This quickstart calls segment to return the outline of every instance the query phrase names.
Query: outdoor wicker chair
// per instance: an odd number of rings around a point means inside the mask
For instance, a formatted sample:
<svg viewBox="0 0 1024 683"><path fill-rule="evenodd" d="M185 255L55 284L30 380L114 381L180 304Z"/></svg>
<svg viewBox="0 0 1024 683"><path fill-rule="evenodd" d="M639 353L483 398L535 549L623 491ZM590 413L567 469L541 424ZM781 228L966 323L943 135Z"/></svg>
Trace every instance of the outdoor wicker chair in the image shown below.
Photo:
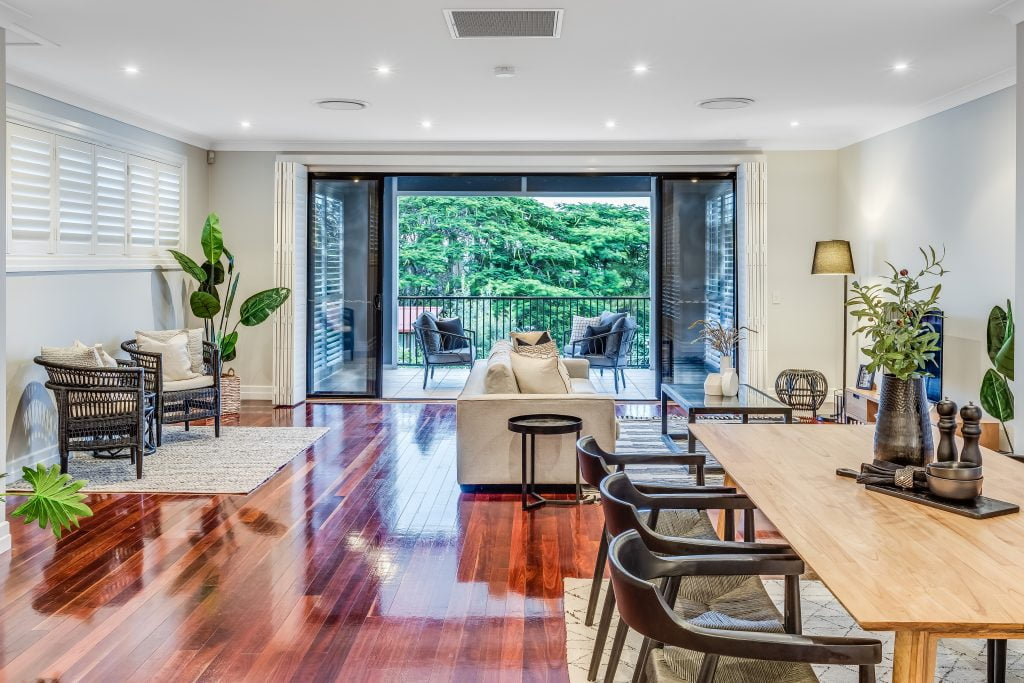
<svg viewBox="0 0 1024 683"><path fill-rule="evenodd" d="M423 388L426 388L428 377L433 377L435 366L459 366L466 365L472 367L476 359L476 331L464 328L465 336L454 333L427 327L416 321L413 325L418 345L423 358L424 369Z"/></svg>
<svg viewBox="0 0 1024 683"><path fill-rule="evenodd" d="M145 410L144 373L143 368L120 365L116 367L80 367L54 363L37 356L33 361L47 370L48 380L44 385L54 393L58 419L58 435L57 442L60 459L60 471L67 474L69 455L71 451L112 452L129 450L138 478L142 478L145 441L144 414Z"/></svg>
<svg viewBox="0 0 1024 683"><path fill-rule="evenodd" d="M198 378L168 382L163 379L161 355L139 350L136 339L122 342L121 347L130 357L133 363L145 369L145 390L155 394L156 426L156 446L162 445L162 424L183 423L187 432L191 421L213 419L215 436L220 437L221 415L221 372L220 353L217 345L203 341L203 374Z"/></svg>

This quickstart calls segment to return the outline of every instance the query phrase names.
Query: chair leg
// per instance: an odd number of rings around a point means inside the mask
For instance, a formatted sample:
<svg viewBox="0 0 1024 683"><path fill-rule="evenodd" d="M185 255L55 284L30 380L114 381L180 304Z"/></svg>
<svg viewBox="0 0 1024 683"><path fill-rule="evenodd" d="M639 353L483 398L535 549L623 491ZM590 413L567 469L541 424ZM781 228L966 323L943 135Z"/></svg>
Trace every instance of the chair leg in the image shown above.
<svg viewBox="0 0 1024 683"><path fill-rule="evenodd" d="M429 364L425 364L424 366L423 389L427 388L426 387L429 373Z"/></svg>
<svg viewBox="0 0 1024 683"><path fill-rule="evenodd" d="M614 382L615 392L617 395L619 392L619 376L617 370L613 369Z"/></svg>
<svg viewBox="0 0 1024 683"><path fill-rule="evenodd" d="M614 592L609 584L600 618L599 625L595 640L591 661L588 672L587 680L592 682L596 680L607 637L615 607Z"/></svg>
<svg viewBox="0 0 1024 683"><path fill-rule="evenodd" d="M597 556L585 620L585 625L589 627L593 625L597 605L601 586L602 586L604 572L607 556L607 534L602 530L600 543Z"/></svg>
<svg viewBox="0 0 1024 683"><path fill-rule="evenodd" d="M430 373L430 378L433 379L435 375L435 369L437 369L433 366L431 366Z"/></svg>
<svg viewBox="0 0 1024 683"><path fill-rule="evenodd" d="M802 634L802 622L800 598L800 591L799 576L791 575L787 575L784 579L785 604L784 629L786 633L795 634Z"/></svg>
<svg viewBox="0 0 1024 683"><path fill-rule="evenodd" d="M700 669L697 676L696 683L713 683L718 664L719 656L705 653L703 657Z"/></svg>
<svg viewBox="0 0 1024 683"><path fill-rule="evenodd" d="M1007 640L1003 639L988 639L987 644L987 679L988 683L1005 683L1006 655Z"/></svg>
<svg viewBox="0 0 1024 683"><path fill-rule="evenodd" d="M136 475L137 479L141 479L143 476L143 449L140 447L133 447L132 450L136 468Z"/></svg>
<svg viewBox="0 0 1024 683"><path fill-rule="evenodd" d="M189 421L186 420L184 423L184 431L188 432L190 428L189 425Z"/></svg>
<svg viewBox="0 0 1024 683"><path fill-rule="evenodd" d="M215 425L214 423L215 431L215 438L219 438L221 434L221 415L219 410L215 416Z"/></svg>
<svg viewBox="0 0 1024 683"><path fill-rule="evenodd" d="M645 637L643 641L636 661L632 683L642 683L646 678L645 674L647 661L650 655L650 652L653 647L653 642L651 638Z"/></svg>
<svg viewBox="0 0 1024 683"><path fill-rule="evenodd" d="M874 665L862 665L858 667L858 683L876 683L875 670Z"/></svg>
<svg viewBox="0 0 1024 683"><path fill-rule="evenodd" d="M157 447L162 446L162 421L161 416L158 414L154 417L156 425L156 443Z"/></svg>
<svg viewBox="0 0 1024 683"><path fill-rule="evenodd" d="M66 449L62 449L59 454L60 464L60 473L65 475L68 471L69 453Z"/></svg>
<svg viewBox="0 0 1024 683"><path fill-rule="evenodd" d="M624 620L620 617L615 633L604 680L605 683L614 683L615 678L615 674L629 629Z"/></svg>

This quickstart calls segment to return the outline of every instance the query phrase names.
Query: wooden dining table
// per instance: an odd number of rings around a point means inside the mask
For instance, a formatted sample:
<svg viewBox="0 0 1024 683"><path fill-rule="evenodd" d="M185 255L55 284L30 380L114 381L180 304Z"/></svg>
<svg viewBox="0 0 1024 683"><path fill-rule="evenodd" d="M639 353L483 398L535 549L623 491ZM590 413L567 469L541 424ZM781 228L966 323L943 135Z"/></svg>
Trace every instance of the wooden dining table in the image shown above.
<svg viewBox="0 0 1024 683"><path fill-rule="evenodd" d="M986 519L974 519L868 490L851 479L835 475L837 467L859 470L859 465L872 459L873 425L751 425L700 423L691 426L696 436L724 468L728 478L744 491L865 631L895 631L893 683L934 681L937 641L941 638L1024 638L1024 515L1018 513ZM983 495L1018 504L1024 503L1024 464L983 448Z"/></svg>

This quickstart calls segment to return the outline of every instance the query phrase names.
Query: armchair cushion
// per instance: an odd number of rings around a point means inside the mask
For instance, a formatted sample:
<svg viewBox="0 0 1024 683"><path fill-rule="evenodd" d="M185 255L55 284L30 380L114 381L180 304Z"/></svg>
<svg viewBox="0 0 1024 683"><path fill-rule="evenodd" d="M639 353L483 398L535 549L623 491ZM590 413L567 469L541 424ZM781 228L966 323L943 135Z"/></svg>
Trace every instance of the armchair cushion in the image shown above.
<svg viewBox="0 0 1024 683"><path fill-rule="evenodd" d="M589 355L605 355L606 351L606 343L609 337L599 337L601 338L591 340L580 345L581 353ZM583 338L586 340L601 335L605 335L612 331L613 323L594 326L587 326Z"/></svg>
<svg viewBox="0 0 1024 683"><path fill-rule="evenodd" d="M51 363L68 366L92 368L104 366L94 347L80 346L64 347L42 347L40 353L42 360Z"/></svg>
<svg viewBox="0 0 1024 683"><path fill-rule="evenodd" d="M194 378L196 374L192 370L192 365L188 348L188 337L186 333L181 332L174 336L162 341L139 335L137 339L139 349L144 353L160 354L163 378L165 382L180 380L188 380Z"/></svg>
<svg viewBox="0 0 1024 683"><path fill-rule="evenodd" d="M583 338L586 328L600 323L600 317L586 317L574 315L572 318L571 332L569 341L571 342Z"/></svg>
<svg viewBox="0 0 1024 683"><path fill-rule="evenodd" d="M422 337L427 353L436 353L441 351L441 335L437 334L438 326L436 318L428 312L423 312L417 320L417 324L422 328Z"/></svg>
<svg viewBox="0 0 1024 683"><path fill-rule="evenodd" d="M89 346L78 340L76 340L73 345L76 348L82 349L89 348L94 348L100 361L102 367L117 367L118 365L117 361L107 353L101 344L96 344Z"/></svg>
<svg viewBox="0 0 1024 683"><path fill-rule="evenodd" d="M460 318L455 317L446 319L438 319L435 324L437 330L465 337L466 333ZM440 351L448 351L466 348L469 343L464 339L443 335L437 335L440 339Z"/></svg>
<svg viewBox="0 0 1024 683"><path fill-rule="evenodd" d="M200 375L189 379L169 381L163 382L163 388L164 392L175 392L184 391L214 386L214 377L211 375Z"/></svg>
<svg viewBox="0 0 1024 683"><path fill-rule="evenodd" d="M152 331L136 331L136 337L144 337L161 342L165 342L179 334L184 333L188 336L187 347L192 373L199 374L204 371L204 365L203 342L204 332L202 328L189 329L162 330Z"/></svg>

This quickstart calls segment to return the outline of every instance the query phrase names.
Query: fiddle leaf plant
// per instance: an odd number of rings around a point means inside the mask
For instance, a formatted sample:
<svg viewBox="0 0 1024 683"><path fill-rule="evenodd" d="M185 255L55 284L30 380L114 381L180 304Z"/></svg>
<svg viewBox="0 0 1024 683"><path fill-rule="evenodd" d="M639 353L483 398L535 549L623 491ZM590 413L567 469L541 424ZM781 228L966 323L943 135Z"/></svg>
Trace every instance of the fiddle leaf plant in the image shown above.
<svg viewBox="0 0 1024 683"><path fill-rule="evenodd" d="M174 250L168 250L185 272L198 282L197 289L190 295L189 304L193 314L204 321L204 335L207 341L216 344L220 350L222 361L228 362L236 358L239 325L251 327L266 321L289 297L292 291L288 288L280 287L260 291L246 298L240 306L238 319L232 324L231 318L240 276L236 271L234 255L224 245L219 216L212 212L206 219L201 238L204 260L201 265L184 253ZM221 296L220 286L224 286L224 297Z"/></svg>
<svg viewBox="0 0 1024 683"><path fill-rule="evenodd" d="M887 262L891 272L887 280L876 284L851 283L853 294L847 303L853 308L850 312L859 322L854 334L863 333L869 343L860 350L870 359L866 370L872 374L879 368L901 380L927 376L926 365L940 349L938 345L939 335L925 317L934 314L941 291L941 283L928 284L924 281L940 278L947 272L942 265L946 252L939 255L932 246L926 251L920 248L924 263L921 269L913 275L905 268L899 269Z"/></svg>
<svg viewBox="0 0 1024 683"><path fill-rule="evenodd" d="M35 469L28 467L22 467L23 478L29 485L30 491L26 501L17 507L11 514L15 517L21 517L26 525L36 521L41 528L50 527L55 537L59 539L65 529L69 530L79 526L79 518L93 516L92 510L83 502L86 496L78 491L88 483L83 480L72 481L70 475L60 473L59 465L55 464L47 468L40 462Z"/></svg>
<svg viewBox="0 0 1024 683"><path fill-rule="evenodd" d="M987 351L994 368L988 368L983 378L980 393L981 407L1000 422L1007 440L1011 453L1014 449L1006 424L1014 418L1014 398L1008 382L1014 380L1014 345L1015 329L1012 312L1011 303L1008 299L1006 309L995 305L989 314L987 332Z"/></svg>

